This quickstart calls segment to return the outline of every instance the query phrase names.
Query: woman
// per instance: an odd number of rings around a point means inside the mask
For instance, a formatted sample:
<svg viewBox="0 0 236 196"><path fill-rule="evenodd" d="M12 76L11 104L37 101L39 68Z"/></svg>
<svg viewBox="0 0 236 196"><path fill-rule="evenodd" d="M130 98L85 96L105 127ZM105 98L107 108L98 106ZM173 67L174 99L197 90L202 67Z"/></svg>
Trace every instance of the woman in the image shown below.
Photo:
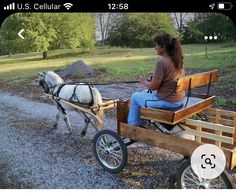
<svg viewBox="0 0 236 196"><path fill-rule="evenodd" d="M180 43L177 39L166 33L158 35L155 35L153 40L156 45L155 49L158 55L162 57L156 64L156 68L151 81L149 81L145 78L140 78L139 82L147 87L149 90L145 90L141 92L136 92L132 94L131 98L130 109L128 117L128 124L139 126L145 126L145 121L139 118L139 111L140 107L159 108L177 108L182 106L185 96L185 92L179 93L175 92L176 84L178 78L182 77L185 73L183 63L183 56L181 47ZM152 92L150 93L150 89Z"/></svg>

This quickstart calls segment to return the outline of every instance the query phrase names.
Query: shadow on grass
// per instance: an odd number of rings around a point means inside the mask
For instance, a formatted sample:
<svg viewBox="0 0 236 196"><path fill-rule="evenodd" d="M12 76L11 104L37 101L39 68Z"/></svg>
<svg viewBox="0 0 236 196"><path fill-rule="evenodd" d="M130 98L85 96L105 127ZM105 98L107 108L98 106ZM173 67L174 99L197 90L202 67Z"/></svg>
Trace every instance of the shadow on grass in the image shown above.
<svg viewBox="0 0 236 196"><path fill-rule="evenodd" d="M19 63L30 62L40 61L49 60L60 59L69 58L80 57L85 54L91 55L94 54L90 51L67 51L63 52L63 50L59 52L57 51L49 51L48 53L48 57L47 59L43 59L43 55L36 54L35 56L30 56L30 54L21 55L19 56L15 56L7 57L3 59L0 61L2 65L7 64Z"/></svg>

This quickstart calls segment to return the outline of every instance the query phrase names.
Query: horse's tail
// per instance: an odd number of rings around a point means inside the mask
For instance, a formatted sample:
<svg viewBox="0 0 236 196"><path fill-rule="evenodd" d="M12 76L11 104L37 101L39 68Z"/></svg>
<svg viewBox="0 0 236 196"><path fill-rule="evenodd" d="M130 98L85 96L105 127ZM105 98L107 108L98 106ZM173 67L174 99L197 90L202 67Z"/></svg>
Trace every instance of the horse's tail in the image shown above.
<svg viewBox="0 0 236 196"><path fill-rule="evenodd" d="M103 103L101 94L100 93L98 90L99 89L93 88L92 89L93 97L93 101L94 105L100 104ZM98 108L100 109L96 112L96 114L101 120L103 123L104 117L104 110L102 108ZM104 127L100 125L97 121L96 119L95 122L95 123L98 128L102 128Z"/></svg>

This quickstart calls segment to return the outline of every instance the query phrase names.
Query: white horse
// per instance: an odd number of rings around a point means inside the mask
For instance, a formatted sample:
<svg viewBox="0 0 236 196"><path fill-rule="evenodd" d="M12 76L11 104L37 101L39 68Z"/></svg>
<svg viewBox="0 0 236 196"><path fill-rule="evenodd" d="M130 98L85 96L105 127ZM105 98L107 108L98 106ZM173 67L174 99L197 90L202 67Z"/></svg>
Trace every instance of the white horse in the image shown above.
<svg viewBox="0 0 236 196"><path fill-rule="evenodd" d="M70 122L66 112L66 110L74 110L80 114L82 113L59 100L64 100L78 104L82 107L87 107L103 103L102 102L102 97L100 93L96 88L91 85L82 83L76 84L66 84L62 78L59 75L52 71L47 71L49 72L37 73L40 75L39 84L43 88L45 93L51 94L57 106L58 110L56 117L56 121L53 126L56 129L58 126L58 122L62 114L66 125L70 133L72 133L72 130ZM85 119L85 125L80 135L84 136L90 122L91 118L87 118L87 115L84 115ZM103 121L104 113L101 107L95 114ZM94 120L96 125L101 128L95 118Z"/></svg>

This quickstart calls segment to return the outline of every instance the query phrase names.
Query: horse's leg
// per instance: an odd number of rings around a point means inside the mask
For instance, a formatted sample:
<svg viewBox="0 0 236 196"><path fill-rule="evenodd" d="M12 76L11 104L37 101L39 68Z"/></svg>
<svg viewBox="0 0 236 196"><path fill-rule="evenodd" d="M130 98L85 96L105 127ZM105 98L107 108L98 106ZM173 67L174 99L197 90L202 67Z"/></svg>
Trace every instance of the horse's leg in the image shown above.
<svg viewBox="0 0 236 196"><path fill-rule="evenodd" d="M63 118L66 124L68 130L71 135L72 131L72 130L70 122L69 117L68 117L64 107L63 107L59 101L56 101L58 110L59 110L59 112L56 116L57 121L55 121L57 122L53 125L56 126L58 125L58 121L60 117L60 114L63 114L63 117L65 118Z"/></svg>
<svg viewBox="0 0 236 196"><path fill-rule="evenodd" d="M72 130L69 118L66 113L62 115L64 115L64 120L66 124L68 130L71 135L72 131Z"/></svg>
<svg viewBox="0 0 236 196"><path fill-rule="evenodd" d="M53 129L57 129L58 125L58 121L59 121L61 115L61 111L59 110L56 116L56 121L53 125Z"/></svg>
<svg viewBox="0 0 236 196"><path fill-rule="evenodd" d="M91 120L91 117L89 117L85 116L84 120L85 124L81 132L81 135L82 137L85 136L86 132L88 128L88 126Z"/></svg>
<svg viewBox="0 0 236 196"><path fill-rule="evenodd" d="M83 112L76 110L75 110L79 115L80 116L83 118L84 118L85 125L84 126L82 129L81 134L82 137L85 136L86 132L88 128L89 122L90 124L91 116L90 118L86 116Z"/></svg>

